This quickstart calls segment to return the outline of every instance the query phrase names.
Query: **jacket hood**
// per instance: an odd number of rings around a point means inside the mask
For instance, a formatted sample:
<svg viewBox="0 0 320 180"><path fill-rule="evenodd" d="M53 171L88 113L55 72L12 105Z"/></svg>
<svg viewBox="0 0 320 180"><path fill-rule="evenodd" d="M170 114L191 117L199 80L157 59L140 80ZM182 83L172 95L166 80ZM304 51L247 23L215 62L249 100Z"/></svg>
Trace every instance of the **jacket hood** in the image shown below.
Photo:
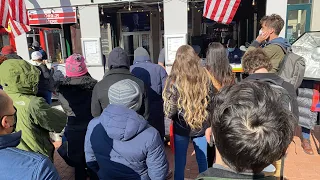
<svg viewBox="0 0 320 180"><path fill-rule="evenodd" d="M0 83L3 87L4 90L8 93L13 93L30 94L34 95L38 92L38 87L40 72L37 67L34 66L23 60L14 60L10 59L12 60L6 60L5 62L1 64L0 69Z"/></svg>
<svg viewBox="0 0 320 180"><path fill-rule="evenodd" d="M2 149L10 147L15 147L19 145L21 137L21 131L20 131L18 132L17 132L5 135L0 135L0 149Z"/></svg>
<svg viewBox="0 0 320 180"><path fill-rule="evenodd" d="M99 118L101 123L109 137L112 139L120 141L127 141L139 134L147 127L148 123L142 116L138 115L135 111L119 105L114 105L110 104L103 112Z"/></svg>
<svg viewBox="0 0 320 180"><path fill-rule="evenodd" d="M277 37L279 38L276 38L268 42L267 45L270 44L277 44L281 45L284 49L287 49L291 47L291 45L287 39L281 37Z"/></svg>
<svg viewBox="0 0 320 180"><path fill-rule="evenodd" d="M122 48L118 47L115 47L110 53L108 59L108 65L109 69L111 69L117 67L127 67L129 70L130 64L130 60L127 55L127 54Z"/></svg>
<svg viewBox="0 0 320 180"><path fill-rule="evenodd" d="M142 48L144 47L141 47L137 48L134 52L134 63L138 62L142 62L151 61L149 54L146 49Z"/></svg>
<svg viewBox="0 0 320 180"><path fill-rule="evenodd" d="M62 86L78 86L82 89L90 90L94 90L93 89L97 82L98 81L94 79L88 74L80 77L66 77L61 85Z"/></svg>
<svg viewBox="0 0 320 180"><path fill-rule="evenodd" d="M250 75L244 80L257 80L270 79L277 83L277 84L281 84L285 81L282 78L274 73L255 73Z"/></svg>

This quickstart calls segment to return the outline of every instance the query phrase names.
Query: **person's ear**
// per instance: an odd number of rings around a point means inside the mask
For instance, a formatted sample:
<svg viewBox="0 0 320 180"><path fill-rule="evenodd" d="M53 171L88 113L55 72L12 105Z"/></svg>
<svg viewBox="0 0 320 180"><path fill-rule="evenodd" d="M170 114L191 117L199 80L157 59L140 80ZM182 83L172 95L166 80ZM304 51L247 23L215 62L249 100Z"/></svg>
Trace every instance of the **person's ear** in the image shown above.
<svg viewBox="0 0 320 180"><path fill-rule="evenodd" d="M4 129L10 128L10 123L9 125L7 116L4 116L1 120L1 124Z"/></svg>

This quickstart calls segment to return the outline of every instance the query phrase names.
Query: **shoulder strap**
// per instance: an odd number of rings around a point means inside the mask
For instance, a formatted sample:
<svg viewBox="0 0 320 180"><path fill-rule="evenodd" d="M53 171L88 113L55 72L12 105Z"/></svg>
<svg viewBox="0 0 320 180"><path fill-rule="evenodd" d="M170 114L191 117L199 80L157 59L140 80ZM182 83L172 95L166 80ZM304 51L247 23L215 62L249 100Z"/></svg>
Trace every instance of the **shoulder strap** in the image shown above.
<svg viewBox="0 0 320 180"><path fill-rule="evenodd" d="M284 54L288 54L291 50L291 48L285 49L287 48L285 48L279 43L273 43L270 45L277 45L278 46L283 50Z"/></svg>
<svg viewBox="0 0 320 180"><path fill-rule="evenodd" d="M211 75L209 71L205 68L205 70L209 77L214 87L215 87L219 92L222 87L220 83L214 78L215 77Z"/></svg>

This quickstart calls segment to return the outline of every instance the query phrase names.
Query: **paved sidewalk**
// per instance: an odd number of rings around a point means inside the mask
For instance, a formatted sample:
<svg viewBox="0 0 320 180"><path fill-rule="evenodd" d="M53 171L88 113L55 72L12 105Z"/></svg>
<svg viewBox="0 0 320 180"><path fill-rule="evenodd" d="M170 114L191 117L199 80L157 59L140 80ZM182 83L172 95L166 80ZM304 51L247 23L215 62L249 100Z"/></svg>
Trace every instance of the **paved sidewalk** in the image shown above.
<svg viewBox="0 0 320 180"><path fill-rule="evenodd" d="M295 138L294 136L294 142L289 146L287 157L285 161L285 167L284 174L287 180L320 180L320 155L317 154L314 140L311 138L312 145L315 155L311 156L304 153L301 147L301 142L299 136L299 132ZM56 152L54 157L55 163L54 163L62 179L63 180L74 180L74 172L73 168L69 167ZM185 172L185 178L194 179L198 174L198 170L196 161L195 156L191 156L193 148L191 143L188 152L188 157L187 164ZM166 148L166 151L170 165L170 169L173 170L173 156L169 148ZM320 125L315 130L316 142L319 149L320 131ZM58 147L61 143L55 143L55 146Z"/></svg>

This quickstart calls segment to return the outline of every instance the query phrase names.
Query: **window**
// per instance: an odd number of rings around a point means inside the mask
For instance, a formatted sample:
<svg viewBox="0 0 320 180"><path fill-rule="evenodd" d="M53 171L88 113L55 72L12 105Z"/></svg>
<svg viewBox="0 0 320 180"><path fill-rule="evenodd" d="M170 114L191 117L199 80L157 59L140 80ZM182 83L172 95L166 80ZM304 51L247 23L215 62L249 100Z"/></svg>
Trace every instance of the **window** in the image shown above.
<svg viewBox="0 0 320 180"><path fill-rule="evenodd" d="M289 5L294 4L305 4L312 3L311 0L288 0L288 3Z"/></svg>

